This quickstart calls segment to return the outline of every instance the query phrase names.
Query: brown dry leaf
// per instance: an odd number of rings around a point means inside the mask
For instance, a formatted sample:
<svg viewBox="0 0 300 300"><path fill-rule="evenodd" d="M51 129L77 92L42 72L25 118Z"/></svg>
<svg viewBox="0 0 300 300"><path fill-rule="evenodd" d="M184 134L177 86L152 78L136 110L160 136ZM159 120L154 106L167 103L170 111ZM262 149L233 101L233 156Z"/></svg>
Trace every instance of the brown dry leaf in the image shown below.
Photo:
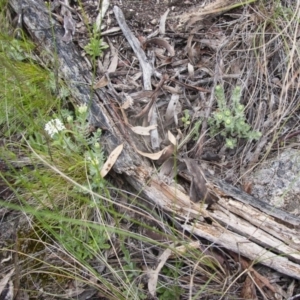
<svg viewBox="0 0 300 300"><path fill-rule="evenodd" d="M155 37L147 40L143 43L143 47L147 48L146 47L150 44L154 44L163 47L169 52L170 56L175 56L175 51L173 47L164 39L163 38L159 38Z"/></svg>
<svg viewBox="0 0 300 300"><path fill-rule="evenodd" d="M276 289L274 287L270 282L269 279L264 276L260 274L255 270L251 267L250 270L252 275L254 279L256 284L262 289L264 287L269 287L267 288L275 294L276 293Z"/></svg>
<svg viewBox="0 0 300 300"><path fill-rule="evenodd" d="M238 256L237 254L233 253L232 255L235 259L235 260L240 262L243 269L248 269L251 273L251 275L255 281L255 282L260 289L263 289L263 287L267 287L269 290L275 294L276 293L276 289L274 287L267 278L260 274L255 270L252 268L252 264L247 260L243 258Z"/></svg>
<svg viewBox="0 0 300 300"><path fill-rule="evenodd" d="M171 157L174 152L174 148L175 148L173 144L171 144L164 148L164 152L161 156L158 161L158 164L160 164L164 163L167 159Z"/></svg>
<svg viewBox="0 0 300 300"><path fill-rule="evenodd" d="M188 63L188 68L189 78L193 79L194 77L194 66L192 64Z"/></svg>
<svg viewBox="0 0 300 300"><path fill-rule="evenodd" d="M240 295L241 299L250 300L255 300L259 299L257 297L255 285L249 276L248 275L243 285L243 287Z"/></svg>
<svg viewBox="0 0 300 300"><path fill-rule="evenodd" d="M14 272L14 267L10 272L1 279L0 284L0 299L11 300L12 300L14 296L13 287L12 281L10 280L12 275Z"/></svg>
<svg viewBox="0 0 300 300"><path fill-rule="evenodd" d="M100 33L102 21L106 13L109 6L109 0L103 0L99 3L101 3L101 8L96 19L95 25L97 32L99 31Z"/></svg>
<svg viewBox="0 0 300 300"><path fill-rule="evenodd" d="M109 67L110 63L110 52L106 52L108 53L105 53L103 59L102 58L103 69L105 73Z"/></svg>
<svg viewBox="0 0 300 300"><path fill-rule="evenodd" d="M188 37L187 44L187 48L188 56L190 61L190 63L191 61L194 66L196 62L195 59L196 53L195 53L193 44L192 43L194 36L195 35L191 35Z"/></svg>
<svg viewBox="0 0 300 300"><path fill-rule="evenodd" d="M133 100L137 100L139 102L147 102L150 100L147 98L151 98L152 94L153 96L153 92L152 90L148 90L148 91L143 90L141 91L135 92L130 94L130 96Z"/></svg>
<svg viewBox="0 0 300 300"><path fill-rule="evenodd" d="M169 248L167 248L158 259L159 263L155 270L149 270L148 275L149 279L148 284L148 289L150 294L154 297L155 297L156 293L156 288L159 274L162 268L165 264L167 260L170 256L172 254L172 250ZM172 243L171 247L175 246Z"/></svg>
<svg viewBox="0 0 300 300"><path fill-rule="evenodd" d="M162 156L164 154L167 152L168 152L168 147L172 145L170 145L166 147L162 150L158 152L154 153L149 153L143 152L139 150L136 147L135 149L139 154L145 157L149 158L153 160L159 160Z"/></svg>
<svg viewBox="0 0 300 300"><path fill-rule="evenodd" d="M161 18L159 26L159 31L160 35L164 35L165 33L165 25L167 17L170 11L170 9L166 9L168 10L161 16Z"/></svg>
<svg viewBox="0 0 300 300"><path fill-rule="evenodd" d="M102 76L96 84L95 84L93 88L96 89L102 88L106 86L108 83L109 82L106 76Z"/></svg>
<svg viewBox="0 0 300 300"><path fill-rule="evenodd" d="M187 159L183 159L187 167L190 177L191 175L190 195L190 199L194 202L204 201L207 204L211 204L217 201L215 201L215 200L209 192L207 188L206 183L205 177L202 171L200 166L197 164L195 160L190 159L186 158Z"/></svg>
<svg viewBox="0 0 300 300"><path fill-rule="evenodd" d="M134 102L134 101L131 96L126 93L124 93L125 99L126 100L122 103L121 108L125 110L132 106Z"/></svg>
<svg viewBox="0 0 300 300"><path fill-rule="evenodd" d="M184 255L188 250L189 252L191 248L194 249L200 248L200 242L198 241L193 241L186 245L183 245L176 247L176 252L182 255Z"/></svg>
<svg viewBox="0 0 300 300"><path fill-rule="evenodd" d="M104 178L110 170L114 164L121 153L123 149L123 144L122 144L118 146L112 151L107 160L103 166L100 172L100 175Z"/></svg>
<svg viewBox="0 0 300 300"><path fill-rule="evenodd" d="M181 105L178 106L179 102L179 95L177 94L172 94L171 99L168 104L168 105L165 116L165 120L168 125L170 121L171 122L172 119L174 119L176 125L178 124L178 120L177 115L180 111L178 113L178 107L182 108L181 107Z"/></svg>
<svg viewBox="0 0 300 300"><path fill-rule="evenodd" d="M143 152L137 149L136 148L137 153L138 153L143 156L149 158L153 160L158 160L162 155L165 151L165 149L162 150L158 152L154 153L149 153Z"/></svg>
<svg viewBox="0 0 300 300"><path fill-rule="evenodd" d="M166 91L167 91L172 94L180 94L183 92L179 89L181 88L176 84L176 86L174 87L167 85L163 85L163 89Z"/></svg>
<svg viewBox="0 0 300 300"><path fill-rule="evenodd" d="M120 30L121 32L121 28L116 26L117 27L113 27L104 31L101 31L101 36L103 36L119 32Z"/></svg>
<svg viewBox="0 0 300 300"><path fill-rule="evenodd" d="M146 127L140 126L131 127L131 130L135 133L139 135L149 136L150 135L150 131L158 127L156 126L158 125L151 125Z"/></svg>
<svg viewBox="0 0 300 300"><path fill-rule="evenodd" d="M112 51L112 56L111 61L109 67L107 71L108 73L112 73L116 71L118 64L118 55L117 51L113 50L115 51Z"/></svg>
<svg viewBox="0 0 300 300"><path fill-rule="evenodd" d="M110 52L111 58L110 56L109 63L109 67L107 69L107 73L114 73L116 71L118 64L118 52L116 48L114 46L110 39L106 40L108 41Z"/></svg>
<svg viewBox="0 0 300 300"><path fill-rule="evenodd" d="M168 132L168 138L171 143L175 146L177 145L177 141L175 136L169 131Z"/></svg>
<svg viewBox="0 0 300 300"><path fill-rule="evenodd" d="M145 228L143 231L143 235L155 241L164 242L166 242L165 243L169 241L167 236L164 234L154 230L148 229L150 228Z"/></svg>
<svg viewBox="0 0 300 300"><path fill-rule="evenodd" d="M173 179L176 173L175 174L174 165L174 159L172 158L168 158L168 159L164 161L160 168L159 175L159 176L161 179L165 179L168 178L169 180L169 182Z"/></svg>

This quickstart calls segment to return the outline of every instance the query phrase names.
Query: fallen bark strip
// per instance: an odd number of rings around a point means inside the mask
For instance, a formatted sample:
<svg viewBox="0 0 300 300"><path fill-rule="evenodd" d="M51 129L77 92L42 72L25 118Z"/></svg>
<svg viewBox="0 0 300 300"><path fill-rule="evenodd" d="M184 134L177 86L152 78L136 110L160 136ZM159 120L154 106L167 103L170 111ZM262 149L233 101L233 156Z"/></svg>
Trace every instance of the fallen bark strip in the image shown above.
<svg viewBox="0 0 300 300"><path fill-rule="evenodd" d="M188 195L173 187L169 186L158 177L147 161L136 153L131 145L136 145L136 141L130 135L124 136L120 133L125 129L118 127L117 117L111 107L110 99L104 88L90 96L91 74L84 59L80 56L76 46L71 41L68 45L62 41L64 31L61 24L50 18L47 10L42 0L9 0L10 5L16 13L23 10L23 23L29 33L38 46L40 52L47 53L54 66L58 64L58 75L64 79L74 99L80 103L90 105L90 113L89 120L92 125L102 128L104 133L102 139L105 149L109 154L119 144L124 143L124 149L121 155L113 167L115 172L123 174L127 181L153 203L166 211L171 212L184 229L206 239L224 248L229 249L256 262L261 263L292 277L300 279L299 250L299 243L297 239L300 235L299 219L282 212L276 213L276 217L266 209L261 208L266 206L258 200L244 194L224 182L216 182L210 187L219 198L219 203L213 205L214 211L205 210L201 203L193 203ZM254 208L250 203L259 203L259 208ZM249 201L245 203L246 197Z"/></svg>

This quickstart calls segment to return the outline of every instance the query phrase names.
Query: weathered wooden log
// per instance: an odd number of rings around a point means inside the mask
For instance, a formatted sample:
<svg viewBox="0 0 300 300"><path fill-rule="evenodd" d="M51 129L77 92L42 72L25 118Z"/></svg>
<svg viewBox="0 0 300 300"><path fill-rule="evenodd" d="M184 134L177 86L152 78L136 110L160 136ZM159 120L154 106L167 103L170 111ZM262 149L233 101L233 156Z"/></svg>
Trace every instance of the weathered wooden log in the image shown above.
<svg viewBox="0 0 300 300"><path fill-rule="evenodd" d="M73 97L78 103L90 105L90 113L89 120L91 125L103 129L102 144L109 154L119 144L124 143L124 150L113 167L116 173L122 174L132 186L155 205L159 206L167 212L171 212L183 229L206 239L220 246L238 253L252 260L256 263L261 263L289 276L300 279L300 219L270 206L221 181L209 179L208 188L219 198L218 203L213 204L208 211L201 203L195 203L191 201L188 195L162 181L153 170L148 161L135 152L135 147L138 143L127 128L120 122L120 118L112 108L109 91L104 88L91 94L92 75L84 59L79 53L77 46L71 42L67 44L62 39L64 32L63 26L52 17L42 0L9 0L9 4L16 13L23 13L23 24L40 51L48 54L46 63L52 62L53 66L58 66L58 74L66 83ZM40 59L45 59L45 55Z"/></svg>

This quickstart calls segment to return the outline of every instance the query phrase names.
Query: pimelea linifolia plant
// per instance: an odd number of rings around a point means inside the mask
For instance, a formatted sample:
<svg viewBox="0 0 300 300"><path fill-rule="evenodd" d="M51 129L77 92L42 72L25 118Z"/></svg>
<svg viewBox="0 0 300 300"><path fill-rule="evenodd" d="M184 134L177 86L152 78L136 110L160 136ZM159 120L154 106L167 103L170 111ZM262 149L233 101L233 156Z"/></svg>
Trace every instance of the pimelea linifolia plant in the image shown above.
<svg viewBox="0 0 300 300"><path fill-rule="evenodd" d="M209 118L208 122L210 126L210 135L214 136L219 133L226 138L226 147L232 149L236 147L238 138L244 138L250 141L253 140L257 140L261 137L261 133L257 131L252 130L250 125L247 122L245 114L245 109L244 105L240 103L241 97L241 87L237 85L234 89L232 93L230 104L228 106L226 103L225 95L223 87L218 84L215 89L215 94L217 101L218 109L213 113L211 118Z"/></svg>
<svg viewBox="0 0 300 300"><path fill-rule="evenodd" d="M99 139L101 135L101 130L99 129L90 134L90 126L87 121L88 108L85 104L77 107L75 111L76 117L75 119L69 110L62 110L62 116L65 121L66 119L65 125L59 118L55 118L46 123L45 130L52 139L52 146L63 149L68 155L72 155L73 153L82 154L83 159L81 163L87 165L89 174L90 185L95 192L103 184L100 172L102 166L104 162L104 155L101 147L99 143Z"/></svg>

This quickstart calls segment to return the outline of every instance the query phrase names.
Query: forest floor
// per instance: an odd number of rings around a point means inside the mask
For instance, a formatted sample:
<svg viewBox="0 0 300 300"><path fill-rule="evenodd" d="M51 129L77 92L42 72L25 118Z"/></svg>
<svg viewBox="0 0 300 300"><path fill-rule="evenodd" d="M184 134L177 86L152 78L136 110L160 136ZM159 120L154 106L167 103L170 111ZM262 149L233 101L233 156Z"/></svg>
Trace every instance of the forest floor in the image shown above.
<svg viewBox="0 0 300 300"><path fill-rule="evenodd" d="M63 79L58 76L55 63L31 41L13 9L9 0L1 6L0 66L3 89L0 93L0 300L19 299L292 299L300 297L300 286L298 281L180 229L178 219L150 202L125 182L122 176L112 171L103 179L104 162L110 159L97 141L102 133L89 126L85 109L77 105ZM95 90L105 88L112 101L111 106L124 127L129 126L138 137L139 154L147 158L162 177L176 181L194 202L200 201L198 192L205 188L202 182L189 179L194 166L188 165L188 170L169 177L175 163L188 158L200 165L204 173L228 182L251 195L263 195L273 205L278 205L257 187L258 180L269 189L268 183L273 180L272 191L280 189L280 207L298 216L298 196L288 192L299 190L298 159L300 125L299 114L300 109L299 74L300 1L284 0L210 1L111 0L100 25L101 31L95 29L100 12L107 2L80 0L70 1L67 8L58 1L44 1L45 9L66 34L59 37L67 43L74 43L86 61L87 70L94 75L92 85ZM137 55L124 35L125 27L118 22L114 5L122 10L128 27L137 39L154 73L150 83L152 91L147 90ZM52 119L63 120L62 131L54 127L54 135L44 125ZM255 172L264 168L273 172L263 172L264 179L255 179ZM292 153L293 159L277 160L283 153ZM291 178L289 182L274 179L275 173L281 178ZM288 200L282 190L287 188Z"/></svg>

